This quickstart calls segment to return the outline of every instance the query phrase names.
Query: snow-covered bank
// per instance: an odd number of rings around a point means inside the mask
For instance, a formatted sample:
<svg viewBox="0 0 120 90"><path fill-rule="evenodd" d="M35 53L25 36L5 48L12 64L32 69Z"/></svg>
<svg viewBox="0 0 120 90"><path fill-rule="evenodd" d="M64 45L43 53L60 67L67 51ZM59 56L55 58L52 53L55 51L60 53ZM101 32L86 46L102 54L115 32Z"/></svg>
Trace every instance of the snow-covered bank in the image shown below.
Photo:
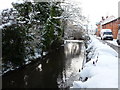
<svg viewBox="0 0 120 90"><path fill-rule="evenodd" d="M88 56L92 59L90 61L85 64L83 70L79 73L80 75L80 81L74 81L73 83L73 87L70 88L118 88L118 53L109 46L105 44L104 44L94 37L92 36L90 36L91 40L89 44L88 42L87 52L88 50L89 52Z"/></svg>

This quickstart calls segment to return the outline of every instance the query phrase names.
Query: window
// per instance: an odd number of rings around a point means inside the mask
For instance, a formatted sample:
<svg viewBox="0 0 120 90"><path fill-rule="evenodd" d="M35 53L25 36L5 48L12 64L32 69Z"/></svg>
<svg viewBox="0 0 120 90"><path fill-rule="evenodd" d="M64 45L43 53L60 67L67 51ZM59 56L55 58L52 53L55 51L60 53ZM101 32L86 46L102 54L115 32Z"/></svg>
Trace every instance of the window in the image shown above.
<svg viewBox="0 0 120 90"><path fill-rule="evenodd" d="M105 32L102 34L111 35L112 35L112 32Z"/></svg>

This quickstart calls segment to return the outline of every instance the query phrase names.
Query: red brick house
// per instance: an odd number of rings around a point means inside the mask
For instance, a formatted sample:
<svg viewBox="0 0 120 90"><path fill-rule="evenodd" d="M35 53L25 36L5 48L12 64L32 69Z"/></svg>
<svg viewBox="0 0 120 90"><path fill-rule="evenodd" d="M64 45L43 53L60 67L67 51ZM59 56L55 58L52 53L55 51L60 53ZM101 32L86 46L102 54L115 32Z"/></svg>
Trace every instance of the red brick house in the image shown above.
<svg viewBox="0 0 120 90"><path fill-rule="evenodd" d="M100 30L103 29L111 29L113 34L113 38L116 39L117 38L118 30L118 26L120 23L120 17L118 18L116 18L113 16L109 17L106 17L106 19L102 18L102 22L101 20L100 23L96 24L97 26L97 30L96 35L99 36L100 36Z"/></svg>
<svg viewBox="0 0 120 90"><path fill-rule="evenodd" d="M97 25L97 29L96 34L98 36L100 36L101 24L101 22L100 22L95 25Z"/></svg>

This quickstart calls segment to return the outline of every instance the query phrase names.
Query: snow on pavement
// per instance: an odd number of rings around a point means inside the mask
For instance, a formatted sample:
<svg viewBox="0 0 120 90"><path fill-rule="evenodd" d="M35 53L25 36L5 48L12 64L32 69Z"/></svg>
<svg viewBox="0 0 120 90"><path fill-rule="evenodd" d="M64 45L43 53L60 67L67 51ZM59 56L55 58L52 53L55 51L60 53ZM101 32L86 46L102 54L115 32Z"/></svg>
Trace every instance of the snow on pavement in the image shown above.
<svg viewBox="0 0 120 90"><path fill-rule="evenodd" d="M116 46L118 46L117 41L117 39L113 39L113 41L108 40L106 41Z"/></svg>
<svg viewBox="0 0 120 90"><path fill-rule="evenodd" d="M117 39L112 39L114 40L104 40L107 41L109 43L114 44L112 45L118 46L117 41ZM95 36L96 38L101 39L101 37Z"/></svg>
<svg viewBox="0 0 120 90"><path fill-rule="evenodd" d="M79 73L80 77L80 81L74 81L73 83L73 87L71 87L71 89L74 88L118 88L118 53L113 49L109 46L105 44L104 44L94 37L90 35L91 41L88 45L87 50L88 52L92 47L91 53L93 53L88 55L92 55L89 57L92 57L91 60L86 63L83 68L81 72Z"/></svg>

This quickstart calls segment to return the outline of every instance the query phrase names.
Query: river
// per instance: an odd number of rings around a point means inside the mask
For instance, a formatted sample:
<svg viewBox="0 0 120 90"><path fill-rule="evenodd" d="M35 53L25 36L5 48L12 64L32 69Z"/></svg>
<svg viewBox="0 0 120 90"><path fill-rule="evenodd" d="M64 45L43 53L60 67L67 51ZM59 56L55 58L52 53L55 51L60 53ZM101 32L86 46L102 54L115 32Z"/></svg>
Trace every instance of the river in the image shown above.
<svg viewBox="0 0 120 90"><path fill-rule="evenodd" d="M45 58L41 59L36 62L32 64L28 65L25 67L19 70L14 71L4 74L2 78L2 88L59 88L57 89L65 88L69 89L69 87L71 87L74 80L79 80L79 76L78 74L80 70L82 67L82 65L84 57L84 46L83 42L66 42L65 44L58 49L54 51L53 52L48 54Z"/></svg>

